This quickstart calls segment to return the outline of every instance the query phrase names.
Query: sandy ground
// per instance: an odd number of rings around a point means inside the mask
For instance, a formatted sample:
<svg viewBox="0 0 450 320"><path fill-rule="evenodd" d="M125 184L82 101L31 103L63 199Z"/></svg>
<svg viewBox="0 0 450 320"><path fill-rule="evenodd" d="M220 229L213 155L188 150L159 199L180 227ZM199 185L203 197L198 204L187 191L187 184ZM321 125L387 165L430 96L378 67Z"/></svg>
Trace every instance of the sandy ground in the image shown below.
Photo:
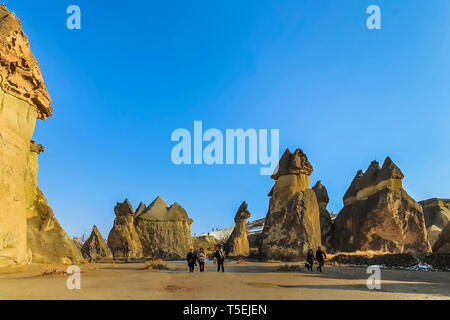
<svg viewBox="0 0 450 320"><path fill-rule="evenodd" d="M217 273L214 264L208 264L205 273L188 274L185 263L168 263L170 270L166 271L146 270L144 264L134 263L130 264L98 264L81 266L81 290L67 290L66 285L67 275L41 275L47 267L38 265L0 271L0 299L183 299L251 299L255 300L264 299L433 299L450 299L450 272L388 270L384 268L381 273L381 290L371 291L366 286L368 276L365 268L325 266L323 273L302 271L298 272L276 272L281 263L262 263L226 264L226 273Z"/></svg>

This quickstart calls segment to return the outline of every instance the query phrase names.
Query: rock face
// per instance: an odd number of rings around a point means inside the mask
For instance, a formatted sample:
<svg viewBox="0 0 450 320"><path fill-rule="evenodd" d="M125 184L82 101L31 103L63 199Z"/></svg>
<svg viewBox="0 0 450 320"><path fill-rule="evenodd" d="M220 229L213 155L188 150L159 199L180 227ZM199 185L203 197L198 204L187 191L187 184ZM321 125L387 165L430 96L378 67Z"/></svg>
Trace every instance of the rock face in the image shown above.
<svg viewBox="0 0 450 320"><path fill-rule="evenodd" d="M27 37L23 33L20 21L14 14L8 11L4 5L0 5L0 168L0 265L31 262L60 263L79 263L82 259L81 254L57 221L43 194L37 185L38 155L44 148L32 141L35 125L37 118L45 119L52 114L51 101L47 91L37 62L31 52Z"/></svg>
<svg viewBox="0 0 450 320"><path fill-rule="evenodd" d="M14 13L8 11L5 5L0 5L0 14L1 18L0 27L0 59L1 63L0 74L2 81L1 86L4 92L26 102L29 106L33 106L39 118L44 119L52 115L51 100L45 85L40 69L39 65L31 51L28 40L22 29L21 23Z"/></svg>
<svg viewBox="0 0 450 320"><path fill-rule="evenodd" d="M443 229L446 227L450 220L450 199L440 199L434 198L419 202L423 208L428 237L431 246L433 246L439 237Z"/></svg>
<svg viewBox="0 0 450 320"><path fill-rule="evenodd" d="M113 258L112 253L105 240L102 236L97 227L94 224L92 232L90 236L86 241L82 247L81 252L84 258L92 260L107 258Z"/></svg>
<svg viewBox="0 0 450 320"><path fill-rule="evenodd" d="M127 198L124 202L116 204L114 210L116 217L112 228L109 234L107 243L112 252L114 258L124 258L127 251L129 258L142 258L142 246L134 224L134 211L128 199Z"/></svg>
<svg viewBox="0 0 450 320"><path fill-rule="evenodd" d="M450 253L450 223L447 223L446 227L443 229L437 240L433 246L432 249L434 253Z"/></svg>
<svg viewBox="0 0 450 320"><path fill-rule="evenodd" d="M156 257L164 259L184 259L187 253L192 246L191 230L190 227L193 221L188 216L187 211L175 202L171 207L161 197L157 197L140 215L136 216L135 226L142 244L144 257Z"/></svg>
<svg viewBox="0 0 450 320"><path fill-rule="evenodd" d="M272 190L269 194L270 199L269 204L269 209L267 214L261 241L260 254L264 257L270 259L287 258L292 259L304 257L306 251L310 248L317 249L321 244L321 235L319 213L319 207L315 192L309 188L309 176L314 170L302 150L298 149L293 154L288 150L285 151L272 178L276 181Z"/></svg>
<svg viewBox="0 0 450 320"><path fill-rule="evenodd" d="M359 250L364 251L372 250L393 253L407 253L430 252L430 246L427 240L427 234L422 207L416 201L410 197L402 187L403 174L388 156L381 169L377 161L373 161L365 173L358 171L344 197L344 207L338 215L333 226L333 246L336 251L351 252Z"/></svg>
<svg viewBox="0 0 450 320"><path fill-rule="evenodd" d="M80 252L83 245L80 240L79 238L75 237L74 236L73 241L74 243L78 250L79 248Z"/></svg>
<svg viewBox="0 0 450 320"><path fill-rule="evenodd" d="M248 209L248 204L244 201L239 208L235 216L235 226L232 233L228 239L224 247L228 256L238 257L236 256L249 256L250 252L249 242L247 237L246 224L247 219L250 218L251 215Z"/></svg>
<svg viewBox="0 0 450 320"><path fill-rule="evenodd" d="M329 198L327 190L323 184L319 180L312 189L316 194L318 202L320 215L320 219L321 237L322 245L328 250L332 249L331 237L332 239L332 227L333 223L330 214L327 209L327 206L329 202Z"/></svg>

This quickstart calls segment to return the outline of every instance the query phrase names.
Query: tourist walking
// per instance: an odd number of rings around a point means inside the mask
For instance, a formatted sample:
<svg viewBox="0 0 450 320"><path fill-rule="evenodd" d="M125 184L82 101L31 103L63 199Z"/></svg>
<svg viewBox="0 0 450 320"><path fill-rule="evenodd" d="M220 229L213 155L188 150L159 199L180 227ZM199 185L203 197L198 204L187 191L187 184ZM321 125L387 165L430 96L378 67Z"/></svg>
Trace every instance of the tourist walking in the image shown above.
<svg viewBox="0 0 450 320"><path fill-rule="evenodd" d="M224 268L225 254L222 246L221 244L217 250L216 250L214 254L214 258L216 259L217 265L217 270L219 273L221 269L223 273L224 272Z"/></svg>
<svg viewBox="0 0 450 320"><path fill-rule="evenodd" d="M195 268L197 257L193 249L191 248L186 257L190 273L193 273Z"/></svg>
<svg viewBox="0 0 450 320"><path fill-rule="evenodd" d="M316 250L316 255L315 257L319 265L317 268L318 271L322 272L322 267L324 264L324 260L326 259L326 255L325 252L322 251L320 246L319 245L317 252Z"/></svg>
<svg viewBox="0 0 450 320"><path fill-rule="evenodd" d="M199 264L199 266L200 272L204 272L205 268L206 255L203 248L200 248L200 250L197 256L197 260Z"/></svg>
<svg viewBox="0 0 450 320"><path fill-rule="evenodd" d="M315 256L314 258L314 253L312 249L309 249L307 253L306 259L307 263L306 262L305 266L309 271L313 271L313 267Z"/></svg>

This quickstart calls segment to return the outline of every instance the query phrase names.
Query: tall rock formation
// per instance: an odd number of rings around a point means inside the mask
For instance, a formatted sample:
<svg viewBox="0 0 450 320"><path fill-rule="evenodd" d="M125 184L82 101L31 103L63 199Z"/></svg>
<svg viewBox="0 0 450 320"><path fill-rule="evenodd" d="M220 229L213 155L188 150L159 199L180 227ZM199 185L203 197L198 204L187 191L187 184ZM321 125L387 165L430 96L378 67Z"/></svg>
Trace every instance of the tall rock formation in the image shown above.
<svg viewBox="0 0 450 320"><path fill-rule="evenodd" d="M104 259L113 258L112 253L105 240L96 226L94 224L92 232L90 236L83 245L81 249L81 252L84 258L91 260L91 262L100 259Z"/></svg>
<svg viewBox="0 0 450 320"><path fill-rule="evenodd" d="M225 250L228 256L236 257L241 256L249 256L250 252L249 242L247 237L246 224L247 219L250 218L251 215L248 209L248 204L244 201L239 208L235 216L235 226L232 232L225 245Z"/></svg>
<svg viewBox="0 0 450 320"><path fill-rule="evenodd" d="M312 173L313 169L306 156L301 149L297 149L293 154L287 149L282 156L276 170L272 177L276 181L272 190L269 194L270 199L269 204L269 209L267 214L261 241L260 253L264 258L272 259L285 258L294 259L303 257L309 248L316 249L321 245L321 236L319 212L319 207L315 192L309 188L309 177Z"/></svg>
<svg viewBox="0 0 450 320"><path fill-rule="evenodd" d="M129 258L142 258L142 246L134 224L134 211L128 199L124 201L116 204L114 210L116 217L112 228L109 234L107 243L112 252L113 256L116 258L124 258L127 253Z"/></svg>
<svg viewBox="0 0 450 320"><path fill-rule="evenodd" d="M329 202L329 198L327 190L325 186L319 180L312 189L316 194L318 202L320 215L320 219L321 237L322 244L327 250L331 250L332 248L331 240L332 236L332 227L333 223L330 214L327 209L327 206Z"/></svg>
<svg viewBox="0 0 450 320"><path fill-rule="evenodd" d="M43 80L38 63L31 52L28 40L22 30L20 20L3 5L0 6L0 153L0 265L31 262L58 263L77 263L82 261L81 254L57 221L43 194L37 185L38 155L44 148L32 141L35 125L37 118L43 120L52 115L51 101Z"/></svg>
<svg viewBox="0 0 450 320"><path fill-rule="evenodd" d="M419 202L423 209L429 242L432 247L439 237L444 228L446 227L450 220L450 199L440 199L434 198Z"/></svg>
<svg viewBox="0 0 450 320"><path fill-rule="evenodd" d="M404 176L400 169L387 157L381 169L377 161L373 161L366 172L358 171L344 197L344 207L337 216L333 226L333 247L338 251L347 252L372 250L393 253L404 253L429 252L431 248L427 240L427 234L422 207L406 193L402 186L402 180Z"/></svg>
<svg viewBox="0 0 450 320"><path fill-rule="evenodd" d="M161 258L166 259L184 259L187 253L192 246L191 227L193 220L188 217L187 211L175 202L171 207L160 197L157 197L141 214L137 215L135 223L137 232L142 244L144 256Z"/></svg>

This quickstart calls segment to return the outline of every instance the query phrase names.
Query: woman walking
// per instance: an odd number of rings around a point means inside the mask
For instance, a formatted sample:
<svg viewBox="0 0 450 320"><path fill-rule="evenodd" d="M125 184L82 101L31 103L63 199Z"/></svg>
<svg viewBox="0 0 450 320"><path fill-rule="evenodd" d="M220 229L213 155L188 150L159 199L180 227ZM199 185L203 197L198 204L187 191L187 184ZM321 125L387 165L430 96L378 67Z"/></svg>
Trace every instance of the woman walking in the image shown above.
<svg viewBox="0 0 450 320"><path fill-rule="evenodd" d="M197 260L199 264L200 272L204 272L205 266L206 255L203 248L200 248L200 252L198 253Z"/></svg>

